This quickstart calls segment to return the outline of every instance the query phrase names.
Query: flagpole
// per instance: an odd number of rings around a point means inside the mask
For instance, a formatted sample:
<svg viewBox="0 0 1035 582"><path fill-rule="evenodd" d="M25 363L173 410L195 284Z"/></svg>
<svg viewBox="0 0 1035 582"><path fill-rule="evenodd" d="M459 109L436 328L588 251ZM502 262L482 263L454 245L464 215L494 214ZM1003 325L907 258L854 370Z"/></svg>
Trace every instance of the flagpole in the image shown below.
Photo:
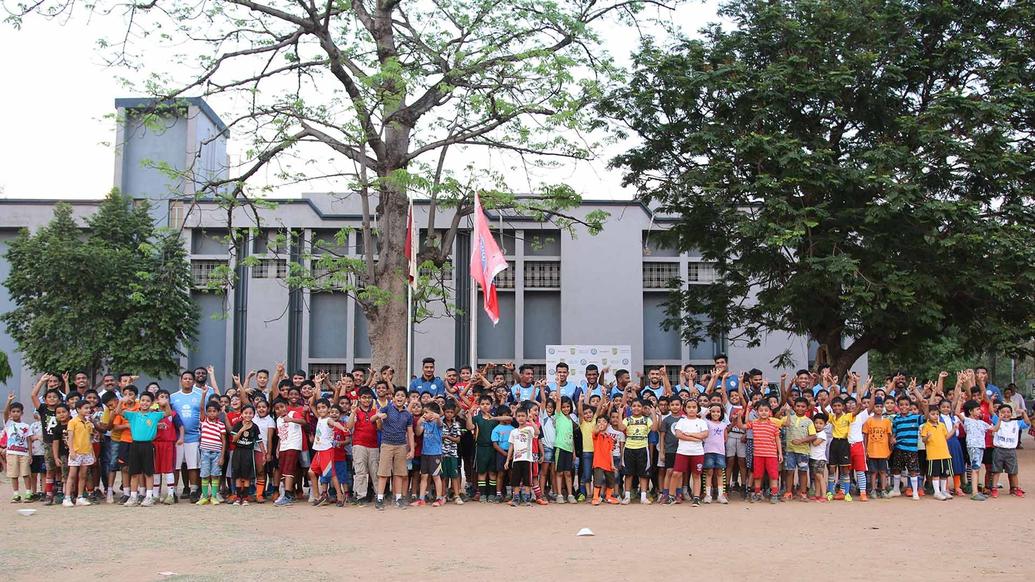
<svg viewBox="0 0 1035 582"><path fill-rule="evenodd" d="M479 369L477 358L477 319L479 311L477 299L478 287L477 282L471 279L470 283L469 318L469 364L474 371ZM474 229L473 220L471 220L471 234L469 237L472 246L474 242ZM473 246L471 252L474 252Z"/></svg>
<svg viewBox="0 0 1035 582"><path fill-rule="evenodd" d="M406 362L406 374L405 378L407 387L412 376L413 351L413 312L412 305L413 301L412 292L412 286L407 285L407 333Z"/></svg>

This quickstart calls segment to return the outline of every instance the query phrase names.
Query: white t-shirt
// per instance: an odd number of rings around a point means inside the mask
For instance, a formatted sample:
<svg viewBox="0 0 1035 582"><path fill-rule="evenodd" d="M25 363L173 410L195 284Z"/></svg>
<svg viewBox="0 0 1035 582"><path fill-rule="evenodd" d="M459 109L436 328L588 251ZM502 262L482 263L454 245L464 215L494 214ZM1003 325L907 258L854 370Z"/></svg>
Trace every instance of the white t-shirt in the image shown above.
<svg viewBox="0 0 1035 582"><path fill-rule="evenodd" d="M969 448L976 448L985 449L985 438L986 432L993 426L982 419L978 418L965 417L963 422L966 435L966 446Z"/></svg>
<svg viewBox="0 0 1035 582"><path fill-rule="evenodd" d="M30 446L31 430L30 425L23 422L17 422L9 420L5 423L4 430L6 437L7 454L22 456L30 456Z"/></svg>
<svg viewBox="0 0 1035 582"><path fill-rule="evenodd" d="M302 446L302 429L301 425L293 422L288 422L282 417L277 419L277 425L278 435L280 442L279 451L292 450L301 450ZM293 410L285 415L292 418L297 418L296 413Z"/></svg>
<svg viewBox="0 0 1035 582"><path fill-rule="evenodd" d="M555 444L555 436L556 430L552 415L548 415L544 412L540 412L540 419L541 441L542 446L546 448L554 448Z"/></svg>
<svg viewBox="0 0 1035 582"><path fill-rule="evenodd" d="M46 446L43 440L43 434L41 421L34 421L30 426L31 435L34 437L31 444L32 456L44 456L46 453Z"/></svg>
<svg viewBox="0 0 1035 582"><path fill-rule="evenodd" d="M512 451L512 462L523 461L531 462L533 460L532 449L532 442L534 438L534 428L530 426L526 426L514 429L510 432L508 440Z"/></svg>
<svg viewBox="0 0 1035 582"><path fill-rule="evenodd" d="M1021 431L1023 424L1026 428L1026 423L1018 419L1006 421L1000 422L1000 428L993 435L993 445L998 448L1011 449L1016 449L1018 445Z"/></svg>
<svg viewBox="0 0 1035 582"><path fill-rule="evenodd" d="M702 419L698 418L691 419L683 417L672 426L672 432L674 436L677 430L688 434L704 432L707 433L709 429L706 422ZM700 456L704 455L704 445L703 441L690 441L680 439L678 443L677 454L688 456Z"/></svg>
<svg viewBox="0 0 1035 582"><path fill-rule="evenodd" d="M330 449L333 445L333 429L329 424L329 418L326 417L318 419L314 432L313 445L313 451L321 451Z"/></svg>
<svg viewBox="0 0 1035 582"><path fill-rule="evenodd" d="M868 410L864 409L855 415L849 427L849 431L847 439L849 443L859 443L863 442L863 434L862 429L863 425L870 417Z"/></svg>
<svg viewBox="0 0 1035 582"><path fill-rule="evenodd" d="M265 450L269 451L270 441L269 429L276 429L277 425L272 415L268 415L263 417L256 415L253 419L253 423L259 428L260 434Z"/></svg>
<svg viewBox="0 0 1035 582"><path fill-rule="evenodd" d="M609 425L605 432L614 439L614 444L612 450L612 457L620 457L622 444L625 442L625 433L615 429Z"/></svg>
<svg viewBox="0 0 1035 582"><path fill-rule="evenodd" d="M809 455L811 460L823 461L827 461L827 448L830 439L825 427L823 431L817 431L816 435L815 435L818 440L813 442L810 446L810 451Z"/></svg>

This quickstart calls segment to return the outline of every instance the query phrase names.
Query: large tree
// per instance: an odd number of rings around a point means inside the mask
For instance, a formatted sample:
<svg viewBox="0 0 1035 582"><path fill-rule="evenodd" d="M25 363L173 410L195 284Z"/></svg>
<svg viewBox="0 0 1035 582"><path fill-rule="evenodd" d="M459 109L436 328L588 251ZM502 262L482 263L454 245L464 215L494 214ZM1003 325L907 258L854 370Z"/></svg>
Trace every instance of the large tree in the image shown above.
<svg viewBox="0 0 1035 582"><path fill-rule="evenodd" d="M63 203L55 207L52 222L34 233L24 230L10 244L6 255L12 269L4 283L16 308L0 316L30 369L54 373L85 369L91 376L104 369L145 373L154 376L177 373L183 348L193 339L198 321L197 309L190 298L191 278L185 250L176 232L155 232L146 203L139 204L114 190L82 227L74 219L71 206Z"/></svg>
<svg viewBox="0 0 1035 582"><path fill-rule="evenodd" d="M672 46L644 45L635 59L636 69L627 87L613 95L604 110L623 119L643 142L615 160L645 199L680 217L669 234L682 250L697 249L717 268L717 283L677 290L670 310L690 340L731 330L736 338L756 344L768 330L807 334L818 341L837 373L843 374L867 350L906 353L951 328L961 330L962 347L975 353L1019 346L1032 335L1035 318L1035 213L1035 37L1035 3L1010 1L814 0L731 0L720 11L733 27L707 26L698 40L681 39Z"/></svg>
<svg viewBox="0 0 1035 582"><path fill-rule="evenodd" d="M255 176L274 176L282 183L332 178L340 191L358 194L362 201L362 260L321 252L314 273L294 268L289 283L304 286L329 285L355 295L368 319L373 360L403 368L407 335L405 231L408 201L412 195L430 199L429 235L419 251L423 264L433 271L448 263L456 234L472 208L473 192L481 191L484 206L555 221L565 228L580 222L592 230L601 228L602 212L577 218L564 212L580 202L579 194L565 184L544 183L525 171L530 167L589 157L594 145L591 135L598 121L592 106L616 72L595 27L607 19L633 20L646 5L662 5L656 0L574 0L554 3L531 0L329 0L324 2L275 0L229 0L222 2L155 1L144 3L101 0L90 5L94 12L126 14L127 34L104 44L114 63L148 67L150 75L143 89L157 98L208 96L228 112L230 133L250 144L245 160L225 179L202 185L198 197L216 193L226 207L255 207L267 190L252 186ZM8 17L18 27L30 13L66 17L71 3L43 1ZM184 54L155 66L144 58L155 47L183 47ZM434 274L424 277L418 300L444 296ZM490 172L484 165L486 148L509 161ZM434 228L442 211L453 213L447 229ZM257 228L260 212L249 213Z"/></svg>

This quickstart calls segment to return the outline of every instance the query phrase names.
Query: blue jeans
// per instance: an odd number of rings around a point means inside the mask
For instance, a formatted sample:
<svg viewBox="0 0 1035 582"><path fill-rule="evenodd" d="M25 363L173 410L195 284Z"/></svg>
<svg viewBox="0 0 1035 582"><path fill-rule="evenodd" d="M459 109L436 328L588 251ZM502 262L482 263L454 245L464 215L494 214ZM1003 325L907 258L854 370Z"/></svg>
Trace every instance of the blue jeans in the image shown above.
<svg viewBox="0 0 1035 582"><path fill-rule="evenodd" d="M580 471L579 490L587 494L592 491L591 481L592 473L592 466L593 452L584 452L581 454Z"/></svg>
<svg viewBox="0 0 1035 582"><path fill-rule="evenodd" d="M101 465L107 473L118 471L118 453L119 441L113 441L110 437L104 437L102 443L101 458Z"/></svg>
<svg viewBox="0 0 1035 582"><path fill-rule="evenodd" d="M200 451L200 476L202 479L215 476L221 476L222 472L219 463L222 456L222 451L217 451L202 449Z"/></svg>

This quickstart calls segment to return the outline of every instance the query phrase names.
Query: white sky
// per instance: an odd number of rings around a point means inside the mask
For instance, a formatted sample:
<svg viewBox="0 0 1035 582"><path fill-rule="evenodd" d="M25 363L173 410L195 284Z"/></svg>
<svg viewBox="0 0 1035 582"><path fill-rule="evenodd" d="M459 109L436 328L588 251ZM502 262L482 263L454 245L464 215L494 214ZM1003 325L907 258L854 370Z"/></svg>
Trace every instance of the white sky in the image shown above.
<svg viewBox="0 0 1035 582"><path fill-rule="evenodd" d="M27 18L21 31L0 23L0 78L6 82L0 92L0 111L4 111L4 135L0 140L0 196L12 198L95 198L103 196L113 184L113 164L114 121L104 117L114 112L114 98L135 96L121 87L116 75L126 75L125 71L106 68L96 47L97 38L118 36L119 21L115 19L85 21L83 12L65 24L34 18ZM603 152L598 159L553 170L549 180L567 182L587 198L630 198L633 192L620 188L620 173L607 169L607 162L620 148ZM669 16L682 27L685 34L692 35L705 23L715 21L717 0L691 0ZM636 35L620 29L605 35L610 52L623 63L635 47ZM310 185L280 189L276 196L298 195L302 191L318 189ZM243 146L232 134L229 146L231 159L238 159ZM159 70L164 65L159 59L144 66ZM234 112L222 111L213 103L216 112L228 120Z"/></svg>

